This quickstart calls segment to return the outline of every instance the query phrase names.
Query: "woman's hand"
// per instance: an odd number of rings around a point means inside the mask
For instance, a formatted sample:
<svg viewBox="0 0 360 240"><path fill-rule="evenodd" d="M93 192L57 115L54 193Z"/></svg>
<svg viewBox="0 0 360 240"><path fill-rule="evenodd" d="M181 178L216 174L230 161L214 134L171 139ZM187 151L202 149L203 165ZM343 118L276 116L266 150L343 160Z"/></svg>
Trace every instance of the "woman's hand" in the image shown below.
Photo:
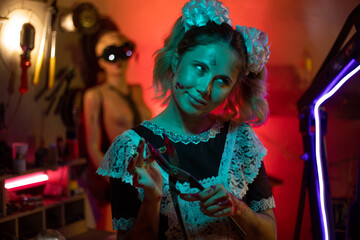
<svg viewBox="0 0 360 240"><path fill-rule="evenodd" d="M241 216L246 208L246 204L234 195L227 191L223 185L217 184L218 185L213 185L207 188L200 192L192 194L180 194L180 196L183 200L190 201L199 201L200 206L201 210L205 215L213 217L218 217L229 216L227 217Z"/></svg>
<svg viewBox="0 0 360 240"><path fill-rule="evenodd" d="M136 187L140 187L144 189L144 201L153 202L159 202L162 196L162 188L163 182L161 173L160 169L146 149L147 147L144 139L141 139L137 148L137 152L131 158L127 169L129 173L133 175L133 185ZM144 152L146 152L146 156L144 158Z"/></svg>

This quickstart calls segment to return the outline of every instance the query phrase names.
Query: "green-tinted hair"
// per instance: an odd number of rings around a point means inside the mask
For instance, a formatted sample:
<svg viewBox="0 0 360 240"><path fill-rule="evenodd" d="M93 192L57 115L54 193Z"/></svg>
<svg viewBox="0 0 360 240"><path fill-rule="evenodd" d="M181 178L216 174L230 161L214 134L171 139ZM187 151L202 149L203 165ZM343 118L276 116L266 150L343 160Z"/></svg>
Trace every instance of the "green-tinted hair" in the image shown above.
<svg viewBox="0 0 360 240"><path fill-rule="evenodd" d="M156 93L156 98L162 100L163 105L166 105L170 99L169 93L174 75L172 64L174 54L177 54L180 60L185 53L200 45L205 45L217 42L222 42L228 44L237 54L239 58L239 62L240 74L234 87L227 99L216 111L221 114L224 118L228 119L237 118L242 121L246 121L258 125L262 124L265 121L269 111L267 102L265 98L266 94L265 68L258 74L251 73L246 76L247 56L243 36L226 23L219 25L211 21L204 26L200 27L193 27L186 32L180 17L174 25L170 34L165 40L164 47L155 52L155 64L153 74L154 81L153 85Z"/></svg>

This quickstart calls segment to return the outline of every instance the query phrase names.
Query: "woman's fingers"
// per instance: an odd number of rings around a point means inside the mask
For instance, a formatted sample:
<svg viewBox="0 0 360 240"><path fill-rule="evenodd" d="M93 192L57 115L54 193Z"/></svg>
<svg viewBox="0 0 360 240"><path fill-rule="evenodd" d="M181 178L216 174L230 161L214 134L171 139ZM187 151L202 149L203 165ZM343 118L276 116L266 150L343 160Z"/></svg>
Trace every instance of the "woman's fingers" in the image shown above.
<svg viewBox="0 0 360 240"><path fill-rule="evenodd" d="M148 147L144 139L142 138L141 138L137 147L137 149L133 156L130 157L129 162L127 169L129 173L134 174L135 167L145 167L148 165L152 164L154 161L154 160L149 153ZM166 152L166 148L163 147L158 149L161 153ZM144 153L145 150L145 155Z"/></svg>
<svg viewBox="0 0 360 240"><path fill-rule="evenodd" d="M207 207L215 205L222 206L223 206L225 201L226 203L229 200L227 195L225 194L224 196L222 193L218 193L220 194L217 194L213 197L212 198L205 201L200 202L200 205L203 207Z"/></svg>
<svg viewBox="0 0 360 240"><path fill-rule="evenodd" d="M141 166L140 167L152 164L155 160L152 156L151 154L148 146L143 138L141 138L139 144L137 148L137 153L138 151L141 155L141 157L137 163L136 167L137 166ZM164 146L157 149L160 153L160 154L164 154L167 150L165 146ZM144 153L145 150L145 155ZM144 156L146 157L143 157Z"/></svg>
<svg viewBox="0 0 360 240"><path fill-rule="evenodd" d="M156 165L155 160L151 155L148 146L143 138L141 138L137 147L136 151L133 156L129 157L129 162L127 167L127 171L132 175L134 175L135 169L136 168L143 168L149 170L149 168L155 168L160 171L161 170L157 169L157 163ZM157 149L162 154L166 152L166 147L164 146Z"/></svg>
<svg viewBox="0 0 360 240"><path fill-rule="evenodd" d="M127 168L128 172L133 175L133 186L143 188L145 193L146 197L152 199L154 198L158 200L158 198L162 196L162 178L160 169L158 165L154 161L154 160L148 152L148 147L144 139L141 138L137 147L135 154L129 158L129 162ZM165 150L161 147L158 151L162 152Z"/></svg>
<svg viewBox="0 0 360 240"><path fill-rule="evenodd" d="M182 193L178 196L184 200L189 201L196 201L205 202L215 194L216 194L216 184L197 193Z"/></svg>
<svg viewBox="0 0 360 240"><path fill-rule="evenodd" d="M214 215L219 213L217 212L224 212L224 210L229 209L231 213L232 202L227 198L229 197L226 196L218 195L211 199L211 203L204 203L200 202L200 206L202 211L207 215L212 216L216 216Z"/></svg>
<svg viewBox="0 0 360 240"><path fill-rule="evenodd" d="M136 163L138 158L138 153L136 152L135 154L130 157L127 169L128 172L133 175L136 167Z"/></svg>
<svg viewBox="0 0 360 240"><path fill-rule="evenodd" d="M139 169L137 168L136 167L133 175L133 185L136 187L142 187L142 184L140 184L140 178Z"/></svg>
<svg viewBox="0 0 360 240"><path fill-rule="evenodd" d="M139 167L143 167L144 163L144 155L145 145L145 141L142 137L139 142L139 144L137 148L137 152L139 153L139 157L136 163L136 166Z"/></svg>
<svg viewBox="0 0 360 240"><path fill-rule="evenodd" d="M211 199L211 203L207 202L203 203L200 203L201 208L204 214L215 217L226 216L233 216L237 215L238 216L242 215L246 208L246 204L244 202L234 195L228 192L226 192L226 196L222 198L220 193L220 197L216 196L215 197Z"/></svg>
<svg viewBox="0 0 360 240"><path fill-rule="evenodd" d="M220 217L231 216L231 208L228 207L228 208L221 209L217 211L210 215L216 217Z"/></svg>
<svg viewBox="0 0 360 240"><path fill-rule="evenodd" d="M199 201L203 202L207 200L215 194L217 190L216 189L216 185L213 185L197 193L183 193L179 195L183 200L190 201Z"/></svg>
<svg viewBox="0 0 360 240"><path fill-rule="evenodd" d="M219 190L218 187L219 189L218 185L213 185L205 189L199 193L200 197L200 198L202 201L202 202L206 201L216 194Z"/></svg>
<svg viewBox="0 0 360 240"><path fill-rule="evenodd" d="M129 164L128 162L127 170L130 174L134 175L135 168L138 167L143 167L144 162L143 155L145 141L142 139L140 139L139 144L137 147L137 151L129 158Z"/></svg>
<svg viewBox="0 0 360 240"><path fill-rule="evenodd" d="M161 173L159 167L154 163L150 163L152 164L147 164L143 167L136 167L135 173L133 176L133 184L135 187L139 187L144 189L145 197L148 201L157 201L161 199L162 195L162 178Z"/></svg>
<svg viewBox="0 0 360 240"><path fill-rule="evenodd" d="M178 195L180 196L179 197L184 200L192 202L195 201L199 201L200 199L199 193L182 193Z"/></svg>
<svg viewBox="0 0 360 240"><path fill-rule="evenodd" d="M203 213L209 216L215 217L226 216L230 216L242 214L244 207L244 203L234 195L228 192L222 185L218 184L207 188L200 192L191 194L180 194L180 198L187 201L199 201L200 208Z"/></svg>
<svg viewBox="0 0 360 240"><path fill-rule="evenodd" d="M153 158L151 153L147 144L146 143L145 148L146 154L145 163L149 164L155 161L155 159ZM165 146L161 147L157 149L160 153L160 154L164 154L167 151Z"/></svg>

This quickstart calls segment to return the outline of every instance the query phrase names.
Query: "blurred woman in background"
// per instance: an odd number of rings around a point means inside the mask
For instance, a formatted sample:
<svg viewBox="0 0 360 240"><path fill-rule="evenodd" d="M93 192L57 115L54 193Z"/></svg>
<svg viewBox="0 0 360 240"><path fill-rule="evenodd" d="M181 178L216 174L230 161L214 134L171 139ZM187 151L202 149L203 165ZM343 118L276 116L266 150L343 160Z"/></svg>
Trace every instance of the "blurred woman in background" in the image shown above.
<svg viewBox="0 0 360 240"><path fill-rule="evenodd" d="M88 177L87 181L89 190L100 208L100 220L97 221L97 229L111 230L110 202L110 192L107 178L96 175L95 172L112 141L121 133L137 125L142 121L151 117L151 113L148 107L144 104L142 89L140 85L129 85L126 78L126 72L128 64L128 60L133 56L135 48L135 44L119 31L114 23L108 19L101 20L99 31L92 36L87 36L95 41L92 56L88 56L95 62L95 66L89 66L88 79L96 77L96 84L85 91L83 100L85 140L88 160L89 159Z"/></svg>

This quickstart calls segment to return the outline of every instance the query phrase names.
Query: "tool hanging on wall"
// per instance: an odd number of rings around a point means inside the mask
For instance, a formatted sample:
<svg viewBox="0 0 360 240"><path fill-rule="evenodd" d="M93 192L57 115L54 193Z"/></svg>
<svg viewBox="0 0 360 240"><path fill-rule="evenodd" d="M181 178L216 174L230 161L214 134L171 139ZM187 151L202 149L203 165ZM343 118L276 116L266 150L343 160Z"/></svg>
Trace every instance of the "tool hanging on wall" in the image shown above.
<svg viewBox="0 0 360 240"><path fill-rule="evenodd" d="M63 105L65 104L65 100L68 96L70 88L70 86L71 82L75 75L74 72L74 68L72 67L68 67L66 73L64 77L65 82L66 80L65 90L64 90L62 95L61 95L57 105L55 109L55 114L59 114Z"/></svg>
<svg viewBox="0 0 360 240"><path fill-rule="evenodd" d="M46 91L54 86L56 61L55 55L56 51L56 28L58 9L56 5L57 0L54 0L48 10L48 12L45 32L43 36L44 44L42 41L41 46L43 49L40 48L37 61L33 83L38 85L43 61L45 58L46 70L46 74L47 80L43 87L40 91L35 97L36 102Z"/></svg>
<svg viewBox="0 0 360 240"><path fill-rule="evenodd" d="M64 103L64 100L68 94L70 85L71 82L74 77L74 69L72 66L60 69L56 75L55 79L56 79L57 83L56 87L53 90L45 99L46 101L50 101L47 108L45 112L45 115L49 115L50 112L58 97L58 93L62 87L65 81L65 88L60 96L54 111L54 114L59 114L61 108Z"/></svg>
<svg viewBox="0 0 360 240"><path fill-rule="evenodd" d="M28 80L27 71L30 66L31 66L30 59L30 52L33 50L34 46L35 36L35 29L31 23L27 23L23 24L22 29L20 35L20 46L23 50L23 54L21 54L21 62L20 60L21 71L19 92L24 95L28 90Z"/></svg>
<svg viewBox="0 0 360 240"><path fill-rule="evenodd" d="M51 89L52 88L54 84L55 74L56 60L55 56L56 52L56 33L57 35L56 29L56 25L57 19L58 9L56 5L57 0L54 0L52 4L51 21L50 32L51 30L49 42L51 44L50 47L50 55L48 73L48 82L47 80L48 88Z"/></svg>
<svg viewBox="0 0 360 240"><path fill-rule="evenodd" d="M49 115L50 112L55 102L58 97L58 93L62 87L65 80L66 76L68 73L68 71L69 67L64 67L58 71L55 77L55 84L56 84L52 91L49 95L45 97L45 100L50 102L49 103L48 106L45 112L45 115Z"/></svg>
<svg viewBox="0 0 360 240"><path fill-rule="evenodd" d="M48 30L51 27L52 13L53 12L52 7L49 7L46 14L45 23L43 30L42 29L41 41L38 53L36 62L34 75L33 82L34 85L38 85L39 84L40 74L42 66L44 59L44 53L46 42Z"/></svg>

